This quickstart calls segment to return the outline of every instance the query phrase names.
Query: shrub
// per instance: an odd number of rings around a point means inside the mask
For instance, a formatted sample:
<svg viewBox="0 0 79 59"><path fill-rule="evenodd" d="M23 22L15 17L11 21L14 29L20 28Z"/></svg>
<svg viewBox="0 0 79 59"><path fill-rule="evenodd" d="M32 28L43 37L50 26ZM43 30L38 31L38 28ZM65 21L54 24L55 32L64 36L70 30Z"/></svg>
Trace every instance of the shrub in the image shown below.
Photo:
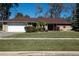
<svg viewBox="0 0 79 59"><path fill-rule="evenodd" d="M36 30L36 28L32 26L25 26L25 31L28 32L35 32Z"/></svg>

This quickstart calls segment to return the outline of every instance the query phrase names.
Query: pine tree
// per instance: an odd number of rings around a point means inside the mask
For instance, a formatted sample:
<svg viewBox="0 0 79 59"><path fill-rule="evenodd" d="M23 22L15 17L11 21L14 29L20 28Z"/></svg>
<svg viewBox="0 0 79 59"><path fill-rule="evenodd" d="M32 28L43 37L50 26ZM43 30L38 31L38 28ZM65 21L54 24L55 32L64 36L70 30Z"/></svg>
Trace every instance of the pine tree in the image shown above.
<svg viewBox="0 0 79 59"><path fill-rule="evenodd" d="M79 31L79 3L76 4L76 5L74 18L73 25L73 30Z"/></svg>

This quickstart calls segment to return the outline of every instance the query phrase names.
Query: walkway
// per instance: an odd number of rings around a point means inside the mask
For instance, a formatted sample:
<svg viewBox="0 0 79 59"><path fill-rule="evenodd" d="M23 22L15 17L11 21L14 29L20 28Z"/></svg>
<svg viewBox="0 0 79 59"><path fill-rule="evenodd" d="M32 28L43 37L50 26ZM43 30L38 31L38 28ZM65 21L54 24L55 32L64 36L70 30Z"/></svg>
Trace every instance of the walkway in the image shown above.
<svg viewBox="0 0 79 59"><path fill-rule="evenodd" d="M0 52L0 56L79 56L79 51L6 51L4 52Z"/></svg>
<svg viewBox="0 0 79 59"><path fill-rule="evenodd" d="M79 38L0 38L0 40L10 40L14 39L19 40L79 40Z"/></svg>

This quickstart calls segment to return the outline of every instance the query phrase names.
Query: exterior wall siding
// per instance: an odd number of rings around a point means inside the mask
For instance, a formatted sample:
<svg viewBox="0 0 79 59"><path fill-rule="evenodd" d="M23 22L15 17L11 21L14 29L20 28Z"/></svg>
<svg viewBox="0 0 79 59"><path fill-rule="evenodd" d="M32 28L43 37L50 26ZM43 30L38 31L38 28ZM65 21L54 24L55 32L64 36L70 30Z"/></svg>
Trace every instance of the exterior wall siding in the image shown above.
<svg viewBox="0 0 79 59"><path fill-rule="evenodd" d="M8 32L25 32L25 31L24 27L27 25L3 25L3 31ZM59 26L59 31L71 31L72 27L69 25L57 25L58 28ZM46 26L46 29L48 29L48 26Z"/></svg>
<svg viewBox="0 0 79 59"><path fill-rule="evenodd" d="M1 29L5 32L9 31L8 30L8 25L3 25L3 29Z"/></svg>
<svg viewBox="0 0 79 59"><path fill-rule="evenodd" d="M68 25L58 25L60 31L71 31L72 27Z"/></svg>

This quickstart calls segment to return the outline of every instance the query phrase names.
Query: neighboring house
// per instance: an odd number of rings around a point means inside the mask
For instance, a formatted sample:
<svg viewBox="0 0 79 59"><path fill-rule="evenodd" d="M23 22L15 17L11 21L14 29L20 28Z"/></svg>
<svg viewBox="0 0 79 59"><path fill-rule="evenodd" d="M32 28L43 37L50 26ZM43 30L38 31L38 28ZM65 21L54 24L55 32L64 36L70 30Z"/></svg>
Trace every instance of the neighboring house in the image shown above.
<svg viewBox="0 0 79 59"><path fill-rule="evenodd" d="M46 27L47 26L46 28L50 31L71 31L72 27L71 28L71 23L63 19L59 19L45 18L29 18L31 19L27 18L15 18L17 19L12 19L5 21L3 21L3 26L2 24L3 28L3 31L8 32L25 32L24 28L27 24L28 26L28 23L32 23L32 24L35 28L37 26L36 23L37 22L41 21L42 22L46 22L47 23ZM2 22L1 20L0 22Z"/></svg>

